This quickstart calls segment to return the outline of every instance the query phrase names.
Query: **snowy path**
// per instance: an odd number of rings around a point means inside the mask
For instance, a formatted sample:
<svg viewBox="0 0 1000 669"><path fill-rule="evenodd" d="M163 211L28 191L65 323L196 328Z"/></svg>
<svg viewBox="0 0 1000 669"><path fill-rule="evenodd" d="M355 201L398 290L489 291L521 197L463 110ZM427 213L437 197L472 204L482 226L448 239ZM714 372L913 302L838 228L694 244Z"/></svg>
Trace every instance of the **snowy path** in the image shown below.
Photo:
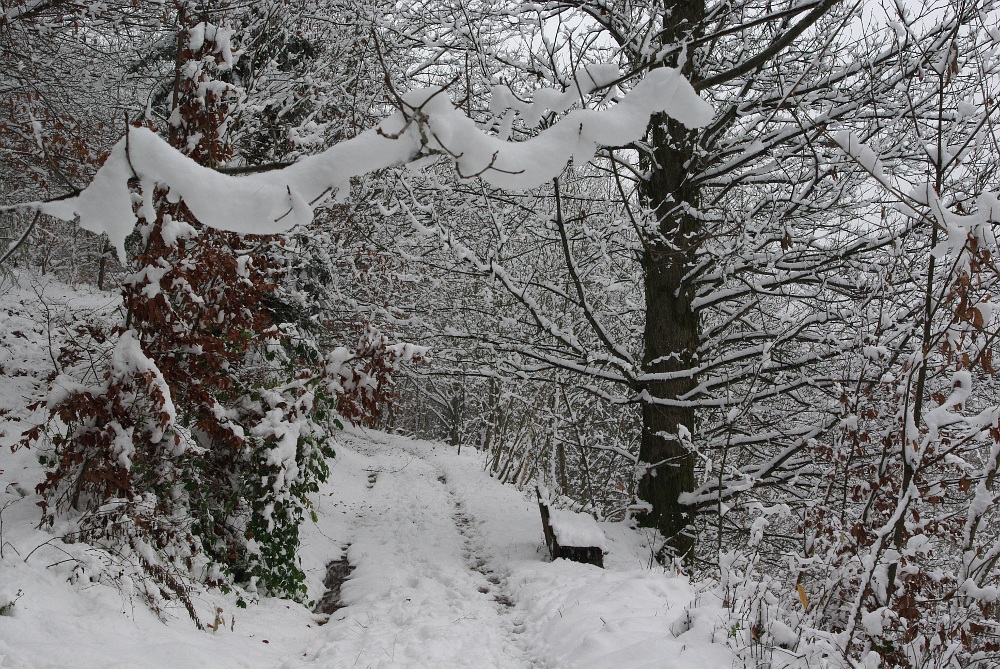
<svg viewBox="0 0 1000 669"><path fill-rule="evenodd" d="M563 561L546 562L537 506L531 496L487 477L475 452L458 456L451 447L379 433L343 434L328 494L341 501L341 514L321 513L324 518L340 517L335 527L319 528L329 536L352 537L347 556L356 569L341 590L346 607L336 613L304 655L283 666L290 668L315 667L443 668L530 667L553 669L715 669L733 666L731 650L712 640L725 639L726 627L713 597L699 595L684 578L670 578L657 568L649 569L649 550L640 534L620 524L603 524L610 545L605 569Z"/></svg>
<svg viewBox="0 0 1000 669"><path fill-rule="evenodd" d="M348 501L343 512L346 533L352 538L347 558L357 567L342 589L342 598L349 606L337 612L322 630L323 637L287 667L421 667L518 668L535 666L518 641L519 628L499 579L488 571L481 547L469 530L473 521L465 515L444 474L414 450L372 448L376 444L346 435L343 440L354 452L342 448L337 458L366 458L369 487L361 497Z"/></svg>
<svg viewBox="0 0 1000 669"><path fill-rule="evenodd" d="M342 607L327 620L294 603L265 598L242 609L237 606L236 593L200 592L195 598L203 619L210 622L218 609L226 623L215 633L197 632L178 607L168 611L166 626L143 606L133 594L109 584L70 580L74 562L67 555L93 561L96 555L84 544L65 545L35 527L37 516L29 483L40 471L32 453L19 450L0 471L0 505L13 503L4 513L4 552L0 559L0 598L23 591L9 615L0 615L0 666L20 669L67 668L174 669L181 667L224 669L313 669L362 668L451 669L723 669L740 665L725 642L729 626L716 598L649 566L649 551L642 534L619 524L601 524L609 543L605 569L563 561L546 562L537 505L531 497L482 473L482 455L468 449L458 456L452 447L379 433L348 431L338 437L330 477L315 501L318 523L303 525L302 558L312 598L320 599L327 565L346 557L354 569L341 588Z"/></svg>

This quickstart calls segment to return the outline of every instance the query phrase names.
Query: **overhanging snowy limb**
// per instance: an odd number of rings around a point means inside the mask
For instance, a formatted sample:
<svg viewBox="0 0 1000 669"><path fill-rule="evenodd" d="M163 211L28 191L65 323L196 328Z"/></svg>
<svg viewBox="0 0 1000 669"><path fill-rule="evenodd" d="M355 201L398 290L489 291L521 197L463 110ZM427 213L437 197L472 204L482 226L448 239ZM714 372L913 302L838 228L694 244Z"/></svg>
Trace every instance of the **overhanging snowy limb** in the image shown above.
<svg viewBox="0 0 1000 669"><path fill-rule="evenodd" d="M128 181L138 177L145 200L138 215L153 218L152 194L155 185L168 190L171 202L182 198L199 222L217 229L250 234L274 234L311 221L313 205L349 187L349 179L436 153L451 156L462 176L478 175L493 186L510 189L529 189L556 177L569 160L586 161L593 157L598 146L619 146L642 138L651 115L660 111L690 127L706 126L713 117L712 107L698 97L692 86L676 69L660 68L650 72L619 103L606 110L581 109L568 113L561 121L524 142L510 142L486 134L452 104L441 87L419 89L403 95L404 110L392 115L377 127L281 170L239 177L229 176L199 165L171 147L150 130L136 128L119 141L89 187L72 199L34 204L38 210L66 221L79 216L80 226L97 233L104 232L124 258L124 241L134 228L136 217Z"/></svg>

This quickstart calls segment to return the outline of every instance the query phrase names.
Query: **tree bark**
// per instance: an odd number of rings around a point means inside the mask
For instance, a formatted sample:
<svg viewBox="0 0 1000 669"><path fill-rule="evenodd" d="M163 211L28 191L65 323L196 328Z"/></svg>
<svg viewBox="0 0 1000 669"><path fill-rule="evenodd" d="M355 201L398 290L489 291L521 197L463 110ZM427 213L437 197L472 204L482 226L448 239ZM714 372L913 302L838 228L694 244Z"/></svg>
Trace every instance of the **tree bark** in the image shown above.
<svg viewBox="0 0 1000 669"><path fill-rule="evenodd" d="M97 282L99 290L104 290L104 285L106 277L106 271L108 255L110 248L110 242L106 235L102 240L99 264Z"/></svg>
<svg viewBox="0 0 1000 669"><path fill-rule="evenodd" d="M694 287L684 279L694 263L702 229L694 212L699 204L699 191L687 181L695 159L695 135L683 126L662 114L652 117L649 130L650 153L646 155L643 166L649 175L641 190L642 199L656 215L656 229L647 237L642 259L646 313L643 365L647 375L692 370L700 337L698 316L693 307ZM639 458L648 467L639 480L638 497L652 508L640 518L641 524L659 529L667 541L666 549L676 557L690 559L695 539L689 531L690 518L677 497L694 489L694 455L681 438L695 434L695 409L670 404L696 387L693 374L674 379L650 381L644 387L650 397L642 407L642 433ZM664 7L663 44L676 43L692 35L704 18L705 6L703 0L677 0ZM694 80L694 68L690 58L685 66L685 74Z"/></svg>

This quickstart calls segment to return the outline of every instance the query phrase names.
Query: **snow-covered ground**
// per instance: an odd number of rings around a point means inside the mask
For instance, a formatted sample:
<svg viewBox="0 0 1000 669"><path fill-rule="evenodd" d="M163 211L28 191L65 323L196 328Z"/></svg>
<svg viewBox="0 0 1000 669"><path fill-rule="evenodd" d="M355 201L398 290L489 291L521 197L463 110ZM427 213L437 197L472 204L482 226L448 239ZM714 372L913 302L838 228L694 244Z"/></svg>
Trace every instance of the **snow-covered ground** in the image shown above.
<svg viewBox="0 0 1000 669"><path fill-rule="evenodd" d="M327 619L296 603L266 598L239 609L236 593L200 592L194 597L204 622L220 621L217 631L198 632L178 606L159 619L125 585L73 577L78 565L101 560L107 574L109 558L84 544L64 544L54 532L38 530L35 485L43 474L35 452L6 448L33 419L25 405L45 394L45 375L54 368L45 343L58 321L42 318L36 290L13 289L0 296L0 453L0 543L0 667L34 668L323 667L477 668L493 667L717 669L739 664L725 643L728 630L717 598L650 564L650 550L642 534L621 524L600 524L607 538L606 569L564 561L547 562L538 507L530 495L488 477L479 453L383 433L348 430L337 438L330 478L314 501L319 522L305 526L302 556L312 598L320 599L327 564L346 555L354 570L340 591L344 606ZM113 299L42 285L54 315L78 308L92 314L113 307Z"/></svg>

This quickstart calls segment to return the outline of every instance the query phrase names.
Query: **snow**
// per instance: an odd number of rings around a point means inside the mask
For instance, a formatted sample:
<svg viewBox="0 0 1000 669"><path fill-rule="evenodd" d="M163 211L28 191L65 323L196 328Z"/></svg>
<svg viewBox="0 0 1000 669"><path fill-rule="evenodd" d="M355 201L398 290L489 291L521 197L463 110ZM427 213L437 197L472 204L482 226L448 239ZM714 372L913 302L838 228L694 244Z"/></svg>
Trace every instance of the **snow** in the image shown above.
<svg viewBox="0 0 1000 669"><path fill-rule="evenodd" d="M884 178L885 170L876 152L850 131L844 130L834 134L833 139L851 159L855 160L865 171L879 179Z"/></svg>
<svg viewBox="0 0 1000 669"><path fill-rule="evenodd" d="M111 362L112 378L116 379L135 373L149 377L151 385L161 393L163 398L162 412L166 414L167 420L171 425L176 419L176 409L171 398L170 389L155 363L146 356L134 331L130 330L122 333L119 337L112 355ZM159 441L160 435L154 441Z"/></svg>
<svg viewBox="0 0 1000 669"><path fill-rule="evenodd" d="M43 409L28 411L27 405L48 393L45 378L54 371L45 340L50 325L58 338L63 325L44 322L39 294L54 311L67 310L64 321L118 307L118 301L105 294L80 292L52 282L15 287L0 296L0 361L7 375L0 389L0 446L5 453L0 470L0 605L12 603L0 617L0 666L24 669L71 667L78 669L196 667L282 669L369 667L421 669L502 667L711 669L734 666L737 658L726 643L728 613L715 596L651 564L650 537L621 523L602 523L565 511L572 519L603 535L606 569L562 560L548 562L535 494L499 483L485 474L483 456L471 447L463 449L376 432L346 430L335 439L330 479L313 498L317 522L303 525L301 558L311 600L320 599L327 564L346 556L355 570L340 590L344 606L328 620L297 603L242 594L249 607L237 605L238 592L196 591L192 598L204 623L220 622L216 631L198 632L177 602L164 601L162 620L142 603L143 581L113 576L136 568L87 543L64 543L59 537L65 528L38 529L35 486L45 474L38 460L45 447L8 451L23 430L41 421ZM114 352L117 367L142 370L146 360L127 338ZM283 439L275 424L275 462L289 463Z"/></svg>
<svg viewBox="0 0 1000 669"><path fill-rule="evenodd" d="M862 625L868 635L874 638L880 637L883 634L884 630L890 623L891 612L883 606L876 609L862 614Z"/></svg>
<svg viewBox="0 0 1000 669"><path fill-rule="evenodd" d="M265 414L264 418L252 431L255 436L264 437L273 437L275 445L268 452L266 461L267 465L279 468L282 474L275 477L273 484L274 493L278 495L283 490L288 490L299 477L299 468L296 460L297 446L300 436L302 426L300 422L287 422L283 409L272 409ZM273 521L269 521L269 531L273 529Z"/></svg>
<svg viewBox="0 0 1000 669"><path fill-rule="evenodd" d="M503 117L507 109L518 112L527 127L537 127L546 111L561 113L567 111L575 104L579 103L585 96L616 81L622 76L617 65L609 63L599 63L585 66L575 74L573 85L566 92L546 87L534 92L533 100L529 102L523 101L516 97L507 86L496 86L492 88L491 112L498 117ZM508 116L501 124L513 118ZM501 135L508 134L501 131Z"/></svg>
<svg viewBox="0 0 1000 669"><path fill-rule="evenodd" d="M798 643L800 639L800 634L796 633L790 626L780 620L775 619L769 623L768 630L775 643L786 648L794 648Z"/></svg>
<svg viewBox="0 0 1000 669"><path fill-rule="evenodd" d="M220 66L220 70L227 70L232 68L234 61L234 50L232 44L232 38L235 31L209 23L201 22L189 29L190 38L188 47L191 51L196 53L203 48L206 39L213 43L212 54L220 54L224 62Z"/></svg>
<svg viewBox="0 0 1000 669"><path fill-rule="evenodd" d="M550 508L550 523L558 542L560 546L605 548L605 538L596 521L590 516L586 514L576 513L569 510Z"/></svg>
<svg viewBox="0 0 1000 669"><path fill-rule="evenodd" d="M313 206L332 196L347 196L350 178L436 154L449 156L462 177L479 176L493 186L510 189L530 189L556 177L570 160L585 162L593 158L598 146L621 146L642 138L651 115L661 111L692 128L709 124L714 113L677 69L659 68L648 73L619 103L602 110L577 109L526 141L513 142L485 134L450 101L445 90L436 87L414 90L404 95L405 112L396 112L379 126L280 170L238 177L228 176L202 166L175 150L149 129L133 128L116 145L90 185L75 198L28 205L65 221L78 217L82 228L106 235L124 259L124 241L137 223L128 181L135 176L141 182L144 199L138 216L153 218L152 194L156 186L169 190L168 199L182 198L199 222L214 228L242 233L267 234L281 232L312 220ZM584 73L593 85L578 82L584 91L608 80L607 67ZM543 106L566 107L566 100L541 92ZM514 104L507 98L500 106Z"/></svg>

